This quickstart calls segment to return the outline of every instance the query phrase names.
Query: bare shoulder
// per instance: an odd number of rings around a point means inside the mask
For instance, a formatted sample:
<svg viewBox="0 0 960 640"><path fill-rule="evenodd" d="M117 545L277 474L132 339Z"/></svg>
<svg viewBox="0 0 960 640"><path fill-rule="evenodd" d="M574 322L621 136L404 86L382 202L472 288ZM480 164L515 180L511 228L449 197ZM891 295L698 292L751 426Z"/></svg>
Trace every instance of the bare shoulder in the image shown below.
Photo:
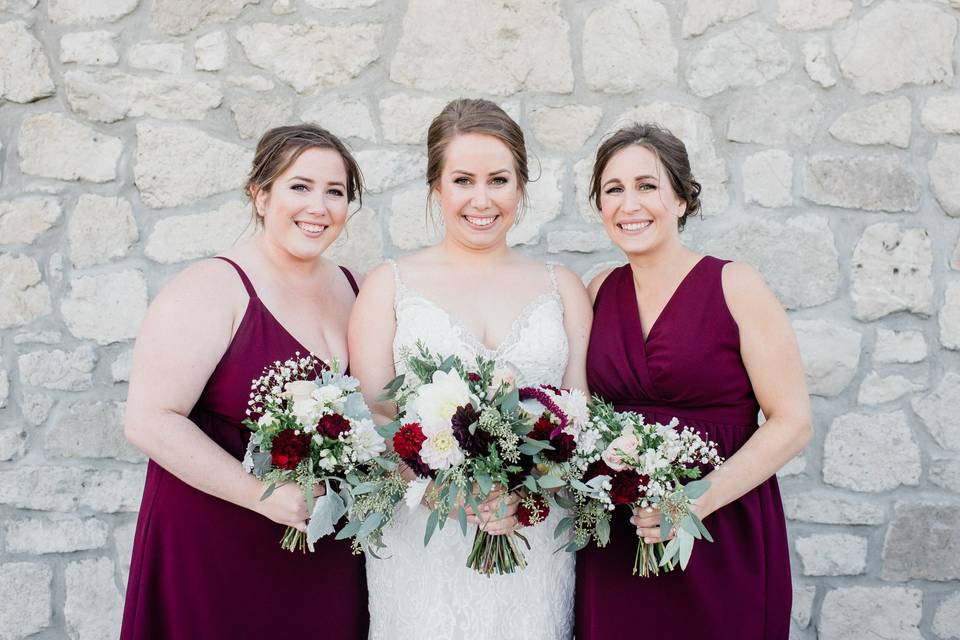
<svg viewBox="0 0 960 640"><path fill-rule="evenodd" d="M384 262L379 265L370 271L364 276L360 290L360 293L369 295L373 293L380 295L392 294L394 287L394 273L393 266L388 262Z"/></svg>
<svg viewBox="0 0 960 640"><path fill-rule="evenodd" d="M591 301L595 301L597 295L602 285L616 267L611 267L604 270L592 278L587 286L587 290Z"/></svg>
<svg viewBox="0 0 960 640"><path fill-rule="evenodd" d="M189 305L196 302L200 308L210 309L232 310L244 303L248 296L239 275L233 266L222 260L207 259L195 262L176 275L157 295L155 303L165 304L170 303Z"/></svg>
<svg viewBox="0 0 960 640"><path fill-rule="evenodd" d="M559 263L551 263L553 266L553 270L559 286L562 290L576 290L581 291L585 289L582 281L579 276L567 266Z"/></svg>
<svg viewBox="0 0 960 640"><path fill-rule="evenodd" d="M748 264L740 262L729 262L723 266L721 279L724 296L728 307L734 317L738 322L747 314L756 314L766 309L782 309L779 302L757 269Z"/></svg>

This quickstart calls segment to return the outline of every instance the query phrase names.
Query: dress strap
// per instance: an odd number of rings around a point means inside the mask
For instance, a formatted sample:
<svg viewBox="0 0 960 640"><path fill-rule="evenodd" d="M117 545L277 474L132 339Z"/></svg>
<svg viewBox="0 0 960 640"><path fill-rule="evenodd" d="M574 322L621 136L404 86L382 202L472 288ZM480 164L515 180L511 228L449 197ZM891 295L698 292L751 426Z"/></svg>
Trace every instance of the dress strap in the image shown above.
<svg viewBox="0 0 960 640"><path fill-rule="evenodd" d="M339 267L347 279L353 291L355 296L359 293L359 288L357 284L356 280L352 273L344 266Z"/></svg>
<svg viewBox="0 0 960 640"><path fill-rule="evenodd" d="M549 262L545 264L549 275L551 285L551 292L559 295L559 287L554 267L555 267L555 263Z"/></svg>
<svg viewBox="0 0 960 640"><path fill-rule="evenodd" d="M241 267L235 262L223 256L215 256L213 258L222 260L232 265L237 272L248 294L252 298L258 298L257 294L250 280Z"/></svg>

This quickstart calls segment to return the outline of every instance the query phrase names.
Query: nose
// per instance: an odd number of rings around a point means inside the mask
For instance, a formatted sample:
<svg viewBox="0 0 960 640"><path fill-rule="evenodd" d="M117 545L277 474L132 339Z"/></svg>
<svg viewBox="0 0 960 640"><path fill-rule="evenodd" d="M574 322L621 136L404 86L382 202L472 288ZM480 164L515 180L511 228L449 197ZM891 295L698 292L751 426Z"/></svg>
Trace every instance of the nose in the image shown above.
<svg viewBox="0 0 960 640"><path fill-rule="evenodd" d="M474 208L482 211L488 208L490 203L490 199L485 185L477 185L474 191L471 202Z"/></svg>
<svg viewBox="0 0 960 640"><path fill-rule="evenodd" d="M635 212L641 210L641 195L639 191L635 189L625 189L623 210L626 212Z"/></svg>
<svg viewBox="0 0 960 640"><path fill-rule="evenodd" d="M329 211L326 204L324 194L318 193L313 196L308 203L308 212L313 215L323 215L328 213Z"/></svg>

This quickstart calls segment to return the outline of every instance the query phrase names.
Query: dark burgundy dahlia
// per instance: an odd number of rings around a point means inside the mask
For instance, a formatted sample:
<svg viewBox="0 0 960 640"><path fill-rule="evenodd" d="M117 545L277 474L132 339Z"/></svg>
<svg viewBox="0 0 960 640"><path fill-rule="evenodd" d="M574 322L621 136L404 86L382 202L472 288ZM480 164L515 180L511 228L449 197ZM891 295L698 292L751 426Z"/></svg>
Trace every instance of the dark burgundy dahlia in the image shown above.
<svg viewBox="0 0 960 640"><path fill-rule="evenodd" d="M560 463L568 461L571 458L576 447L576 442L574 436L566 433L561 433L549 439L550 445L554 448L551 450L543 450L543 456L548 460Z"/></svg>
<svg viewBox="0 0 960 640"><path fill-rule="evenodd" d="M611 480L611 484L610 497L613 504L623 504L628 505L638 501L642 495L644 487L642 481L643 477L631 468L615 473Z"/></svg>
<svg viewBox="0 0 960 640"><path fill-rule="evenodd" d="M292 430L285 430L278 434L273 440L271 448L271 459L273 464L281 469L292 470L296 468L300 461L309 456L311 435L302 433L298 435Z"/></svg>
<svg viewBox="0 0 960 640"><path fill-rule="evenodd" d="M337 439L341 434L350 432L350 422L342 416L337 414L330 414L322 417L318 423L317 430L328 438Z"/></svg>
<svg viewBox="0 0 960 640"><path fill-rule="evenodd" d="M470 433L470 426L479 421L479 415L470 403L457 408L451 420L452 431L460 446L466 454L473 457L487 455L489 446L493 442L490 434L476 426L473 433Z"/></svg>
<svg viewBox="0 0 960 640"><path fill-rule="evenodd" d="M549 504L544 496L540 495L533 495L522 499L519 505L516 513L519 526L526 527L535 525L545 520L550 512Z"/></svg>
<svg viewBox="0 0 960 640"><path fill-rule="evenodd" d="M414 422L403 425L396 433L393 438L393 448L403 462L409 466L419 477L425 477L430 474L430 470L420 457L420 449L426 437L423 433L419 423Z"/></svg>

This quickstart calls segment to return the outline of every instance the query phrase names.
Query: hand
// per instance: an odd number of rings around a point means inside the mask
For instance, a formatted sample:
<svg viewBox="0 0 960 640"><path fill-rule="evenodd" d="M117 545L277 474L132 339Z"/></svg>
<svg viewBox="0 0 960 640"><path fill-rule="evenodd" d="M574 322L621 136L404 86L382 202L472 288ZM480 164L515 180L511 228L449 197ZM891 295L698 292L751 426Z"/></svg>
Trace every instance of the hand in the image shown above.
<svg viewBox="0 0 960 640"><path fill-rule="evenodd" d="M637 527L636 530L638 537L642 538L645 543L656 543L663 542L670 539L675 535L673 529L665 535L660 529L661 513L657 507L635 507L630 522Z"/></svg>
<svg viewBox="0 0 960 640"><path fill-rule="evenodd" d="M491 535L504 535L512 533L517 527L519 523L516 513L520 502L520 497L515 493L510 493L503 497L503 488L495 487L487 498L480 506L480 513L473 518L479 525L480 529ZM468 512L468 522L470 517Z"/></svg>
<svg viewBox="0 0 960 640"><path fill-rule="evenodd" d="M301 487L294 483L287 483L276 488L266 500L260 500L258 495L252 510L277 523L292 527L305 533L309 516L307 512L305 495ZM314 485L314 497L325 495L325 485Z"/></svg>

